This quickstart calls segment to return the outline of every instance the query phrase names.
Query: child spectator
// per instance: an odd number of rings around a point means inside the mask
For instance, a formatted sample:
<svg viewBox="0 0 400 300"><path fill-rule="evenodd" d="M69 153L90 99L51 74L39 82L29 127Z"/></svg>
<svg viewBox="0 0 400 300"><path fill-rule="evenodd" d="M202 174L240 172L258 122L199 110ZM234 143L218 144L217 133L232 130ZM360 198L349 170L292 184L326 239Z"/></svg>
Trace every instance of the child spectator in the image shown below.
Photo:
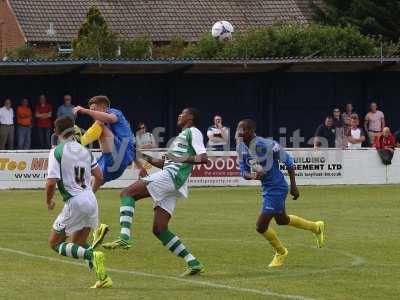
<svg viewBox="0 0 400 300"><path fill-rule="evenodd" d="M359 121L358 116L355 114L350 117L350 127L347 133L348 148L351 149L358 149L362 147L362 141L363 143L366 139L364 131L360 126L359 128Z"/></svg>

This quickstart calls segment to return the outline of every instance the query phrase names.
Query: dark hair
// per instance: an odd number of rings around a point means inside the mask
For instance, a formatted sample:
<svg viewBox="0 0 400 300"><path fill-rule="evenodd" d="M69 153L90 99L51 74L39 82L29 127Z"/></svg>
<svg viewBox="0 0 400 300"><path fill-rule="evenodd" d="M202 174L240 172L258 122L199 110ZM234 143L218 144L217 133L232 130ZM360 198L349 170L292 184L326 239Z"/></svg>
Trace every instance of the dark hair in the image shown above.
<svg viewBox="0 0 400 300"><path fill-rule="evenodd" d="M67 115L60 117L55 120L55 130L58 136L62 137L63 138L67 138L73 134L74 134L74 129L75 123L74 119Z"/></svg>
<svg viewBox="0 0 400 300"><path fill-rule="evenodd" d="M110 107L111 102L107 96L99 95L91 98L88 103L89 106L93 104L103 104L107 106L108 107Z"/></svg>
<svg viewBox="0 0 400 300"><path fill-rule="evenodd" d="M139 128L143 126L142 125L146 128L147 128L146 124L143 122L141 122L137 124L136 130L138 131L141 129Z"/></svg>
<svg viewBox="0 0 400 300"><path fill-rule="evenodd" d="M189 107L187 108L186 108L192 116L193 117L192 121L193 119L193 123L196 127L197 126L200 120L200 113L198 109L193 107Z"/></svg>
<svg viewBox="0 0 400 300"><path fill-rule="evenodd" d="M333 120L333 116L329 115L327 116L326 116L325 120L328 119L329 119Z"/></svg>
<svg viewBox="0 0 400 300"><path fill-rule="evenodd" d="M256 131L256 122L252 119L249 118L241 120L241 122L244 122L248 128L252 130L252 131Z"/></svg>

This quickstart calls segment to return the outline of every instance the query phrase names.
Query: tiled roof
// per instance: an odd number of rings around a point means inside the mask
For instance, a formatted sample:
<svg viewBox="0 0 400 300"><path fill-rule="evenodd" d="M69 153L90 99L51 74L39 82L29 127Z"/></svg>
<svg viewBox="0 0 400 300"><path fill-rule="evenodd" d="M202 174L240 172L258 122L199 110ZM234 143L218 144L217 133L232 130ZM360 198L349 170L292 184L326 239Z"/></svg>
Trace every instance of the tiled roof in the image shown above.
<svg viewBox="0 0 400 300"><path fill-rule="evenodd" d="M96 6L100 9L111 29L126 38L134 37L140 35L149 35L153 41L167 41L176 36L181 36L188 41L196 41L201 34L210 30L214 22L221 20L230 21L234 26L236 31L242 31L250 27L270 25L277 21L294 21L307 24L310 15L307 11L305 4L298 0L181 0L177 1L169 0L121 0L117 1L111 0L9 0L12 8L15 13L28 41L70 41L77 33L79 26L84 20L87 12L91 6ZM49 36L45 33L49 28L51 22L54 26L55 36Z"/></svg>

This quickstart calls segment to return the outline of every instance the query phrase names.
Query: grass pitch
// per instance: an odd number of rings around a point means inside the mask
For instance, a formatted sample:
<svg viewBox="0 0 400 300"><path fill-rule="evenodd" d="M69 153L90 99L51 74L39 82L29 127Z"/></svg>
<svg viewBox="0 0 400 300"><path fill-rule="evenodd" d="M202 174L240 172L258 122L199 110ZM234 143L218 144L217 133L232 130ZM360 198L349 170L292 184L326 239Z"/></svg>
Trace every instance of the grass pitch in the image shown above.
<svg viewBox="0 0 400 300"><path fill-rule="evenodd" d="M62 206L61 200L57 202L57 210L49 213L44 204L44 193L40 191L0 191L0 299L217 299L400 299L400 264L399 255L400 211L399 186L350 186L346 187L300 187L301 197L298 201L287 200L287 212L315 220L326 220L327 230L326 249L317 249L311 233L293 228L273 226L290 253L283 268L271 270L267 268L273 253L269 245L255 230L255 223L260 207L260 194L257 188L222 188L192 189L188 200L179 202L170 229L179 235L184 243L206 266L206 274L185 280L177 277L185 268L183 261L169 253L151 233L152 221L152 202L146 198L137 204L134 225L135 239L133 247L127 251L106 252L106 263L114 282L114 288L107 290L89 290L89 286L94 283L94 274L76 260L59 256L48 247L47 240L52 223ZM101 190L98 194L101 221L111 225L111 231L106 240L114 238L118 231L119 198L117 190Z"/></svg>

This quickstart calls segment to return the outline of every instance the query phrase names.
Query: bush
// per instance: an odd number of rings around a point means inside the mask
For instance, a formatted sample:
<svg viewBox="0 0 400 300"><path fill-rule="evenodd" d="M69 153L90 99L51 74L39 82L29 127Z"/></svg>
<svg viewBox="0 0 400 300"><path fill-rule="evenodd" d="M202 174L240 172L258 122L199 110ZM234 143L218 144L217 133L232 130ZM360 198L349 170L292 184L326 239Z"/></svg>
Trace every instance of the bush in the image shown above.
<svg viewBox="0 0 400 300"><path fill-rule="evenodd" d="M120 45L121 47L121 57L126 58L147 58L151 56L152 47L152 43L148 37L139 37L134 39L128 40L122 40Z"/></svg>
<svg viewBox="0 0 400 300"><path fill-rule="evenodd" d="M184 51L186 44L185 40L181 37L173 37L170 42L169 44L161 46L155 55L156 56L163 58L178 58L183 57Z"/></svg>
<svg viewBox="0 0 400 300"><path fill-rule="evenodd" d="M38 54L35 52L34 48L30 45L24 44L26 45L24 45L12 50L8 49L7 49L5 53L5 57L7 57L10 59L31 59L38 58Z"/></svg>
<svg viewBox="0 0 400 300"><path fill-rule="evenodd" d="M345 27L323 26L319 25L281 24L277 24L270 27L252 29L245 33L235 35L232 41L222 42L213 38L210 34L204 34L196 44L193 43L189 44L182 50L184 43L180 38L179 48L175 40L170 46L163 46L170 51L164 51L164 57L183 57L214 58L251 58L274 57L302 57L311 55L326 56L354 56L375 55L379 54L379 40L362 35L356 28L349 26ZM384 47L391 53L398 51L398 44L391 44ZM167 47L172 47L173 51Z"/></svg>

